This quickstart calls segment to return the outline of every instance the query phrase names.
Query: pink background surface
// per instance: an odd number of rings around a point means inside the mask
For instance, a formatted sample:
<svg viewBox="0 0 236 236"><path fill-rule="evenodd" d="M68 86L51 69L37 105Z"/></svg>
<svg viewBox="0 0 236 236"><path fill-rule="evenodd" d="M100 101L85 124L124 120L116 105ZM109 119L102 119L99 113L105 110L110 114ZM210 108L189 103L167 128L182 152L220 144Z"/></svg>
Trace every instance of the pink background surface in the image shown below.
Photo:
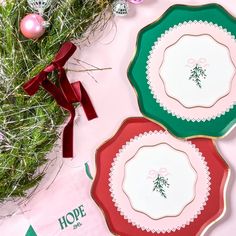
<svg viewBox="0 0 236 236"><path fill-rule="evenodd" d="M110 23L103 34L90 46L79 49L74 57L78 58L90 64L100 67L111 67L111 70L106 70L90 73L96 78L97 82L86 73L80 73L70 72L69 77L71 81L82 80L93 101L95 107L99 117L92 121L88 122L82 110L77 108L78 116L76 122L74 143L76 147L76 157L72 160L62 160L60 153L55 150L50 154L49 158L53 159L58 156L49 169L46 176L35 193L12 217L1 220L0 225L0 231L2 236L24 235L29 224L32 224L39 236L56 235L102 236L111 235L109 232L102 214L98 207L93 203L89 196L89 188L91 183L87 180L86 182L82 169L85 162L89 163L94 174L95 172L94 157L97 148L107 139L115 133L124 119L131 116L141 116L139 110L135 93L127 78L127 67L134 54L135 48L136 37L139 30L148 24L159 18L168 7L178 3L194 5L216 2L223 5L232 14L236 16L235 0L220 0L216 1L186 0L179 1L169 0L145 0L144 4L131 6L129 17L120 18L116 17ZM229 184L227 200L227 211L225 217L219 222L208 230L206 236L212 236L233 235L236 231L236 202L234 194L236 190L235 169L236 171L236 129L234 129L229 136L222 140L217 142L220 151L231 168L231 178ZM88 213L94 216L84 221L84 227L83 231L60 231L56 219L72 209L83 203L89 205ZM99 225L99 230L94 230L94 224ZM68 68L74 65L68 64Z"/></svg>

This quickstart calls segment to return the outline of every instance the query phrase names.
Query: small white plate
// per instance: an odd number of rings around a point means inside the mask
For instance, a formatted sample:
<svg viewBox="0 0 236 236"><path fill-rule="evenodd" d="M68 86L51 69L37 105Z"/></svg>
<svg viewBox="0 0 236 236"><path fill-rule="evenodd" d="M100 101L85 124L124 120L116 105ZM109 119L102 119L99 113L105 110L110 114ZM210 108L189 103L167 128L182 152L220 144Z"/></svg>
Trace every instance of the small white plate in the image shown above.
<svg viewBox="0 0 236 236"><path fill-rule="evenodd" d="M209 35L204 34L202 35L183 35L177 42L166 49L164 55L163 62L160 68L160 76L163 81L167 95L179 101L184 106L188 108L199 107L211 107L220 99L230 93L232 83L235 73L235 68L231 58L229 50L225 45L221 44Z"/></svg>
<svg viewBox="0 0 236 236"><path fill-rule="evenodd" d="M135 156L126 163L125 168L125 173L123 183L123 190L127 196L134 210L141 212L156 220L161 218L179 215L188 204L192 202L195 197L197 174L193 168L187 155L187 154L174 148L165 142L154 146L145 146L139 149ZM155 178L150 178L149 173L154 171L156 174Z"/></svg>

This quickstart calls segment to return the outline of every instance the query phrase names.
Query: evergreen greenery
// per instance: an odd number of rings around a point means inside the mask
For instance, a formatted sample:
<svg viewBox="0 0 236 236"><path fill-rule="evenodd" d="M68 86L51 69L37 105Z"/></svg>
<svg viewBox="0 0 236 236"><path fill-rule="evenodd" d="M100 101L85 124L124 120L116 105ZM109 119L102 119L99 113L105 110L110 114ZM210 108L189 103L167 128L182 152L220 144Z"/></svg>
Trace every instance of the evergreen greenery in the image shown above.
<svg viewBox="0 0 236 236"><path fill-rule="evenodd" d="M26 190L36 185L43 175L43 173L36 173L37 168L46 162L45 156L52 148L58 136L57 131L58 126L64 121L66 115L49 95L42 88L36 95L31 98L22 90L22 84L40 72L46 65L50 63L63 42L75 39L82 38L84 32L89 28L93 31L102 23L104 23L105 16L104 12L109 5L109 0L63 0L54 1L54 5L45 12L45 16L50 24L45 35L41 39L33 41L25 39L19 32L19 22L26 14L32 12L28 5L26 0L6 0L2 6L0 3L0 114L0 201L16 196L24 196ZM55 74L53 74L51 79L54 80Z"/></svg>
<svg viewBox="0 0 236 236"><path fill-rule="evenodd" d="M206 69L203 69L200 65L196 64L194 68L191 70L191 74L189 78L189 80L190 80L194 81L199 88L202 88L202 79L206 79L207 75L206 74Z"/></svg>
<svg viewBox="0 0 236 236"><path fill-rule="evenodd" d="M165 193L165 188L169 188L169 186L168 179L163 177L163 176L158 175L156 179L152 182L154 182L154 186L153 191L155 191L159 192L162 197L167 198L166 191Z"/></svg>

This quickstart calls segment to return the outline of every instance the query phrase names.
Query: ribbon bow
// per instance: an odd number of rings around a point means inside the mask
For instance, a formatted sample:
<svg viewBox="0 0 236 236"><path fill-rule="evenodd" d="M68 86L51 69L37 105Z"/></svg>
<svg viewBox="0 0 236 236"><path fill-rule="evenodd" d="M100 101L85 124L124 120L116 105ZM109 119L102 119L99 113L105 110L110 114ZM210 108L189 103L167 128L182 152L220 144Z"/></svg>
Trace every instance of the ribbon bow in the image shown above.
<svg viewBox="0 0 236 236"><path fill-rule="evenodd" d="M208 66L207 59L205 58L200 58L197 60L193 58L189 58L187 61L187 65L185 65L191 68L193 68L197 65L199 65L205 68Z"/></svg>
<svg viewBox="0 0 236 236"><path fill-rule="evenodd" d="M76 50L76 46L70 42L65 42L62 46L57 54L51 64L44 69L36 76L27 82L23 86L24 90L31 96L37 93L41 85L49 94L50 94L54 97L58 105L70 112L70 119L64 129L63 134L63 157L68 158L73 156L73 129L75 114L75 108L72 104L76 102L80 102L85 112L88 119L89 120L93 119L97 117L96 111L95 111L91 101L85 89L80 81L70 84L67 77L66 73L63 67L68 60L73 54ZM48 74L56 70L58 71L59 85L58 87L54 84L48 79Z"/></svg>

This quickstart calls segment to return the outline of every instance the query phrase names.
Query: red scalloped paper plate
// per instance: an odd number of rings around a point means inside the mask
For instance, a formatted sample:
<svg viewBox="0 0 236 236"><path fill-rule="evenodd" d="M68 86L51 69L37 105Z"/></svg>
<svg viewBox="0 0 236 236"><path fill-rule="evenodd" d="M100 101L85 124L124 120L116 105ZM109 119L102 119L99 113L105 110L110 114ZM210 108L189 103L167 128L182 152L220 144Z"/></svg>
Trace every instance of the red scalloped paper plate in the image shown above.
<svg viewBox="0 0 236 236"><path fill-rule="evenodd" d="M93 198L104 213L109 229L114 235L127 236L148 236L159 235L182 236L192 236L203 235L209 227L221 218L226 210L225 201L226 188L229 177L229 168L218 152L213 140L205 138L197 138L186 140L177 139L160 126L144 118L128 118L121 126L117 133L97 150L96 159L96 163L97 171L91 192ZM166 185L158 185L154 192L153 185L158 178L166 181ZM186 177L182 174L186 172ZM137 184L134 183L137 178Z"/></svg>

